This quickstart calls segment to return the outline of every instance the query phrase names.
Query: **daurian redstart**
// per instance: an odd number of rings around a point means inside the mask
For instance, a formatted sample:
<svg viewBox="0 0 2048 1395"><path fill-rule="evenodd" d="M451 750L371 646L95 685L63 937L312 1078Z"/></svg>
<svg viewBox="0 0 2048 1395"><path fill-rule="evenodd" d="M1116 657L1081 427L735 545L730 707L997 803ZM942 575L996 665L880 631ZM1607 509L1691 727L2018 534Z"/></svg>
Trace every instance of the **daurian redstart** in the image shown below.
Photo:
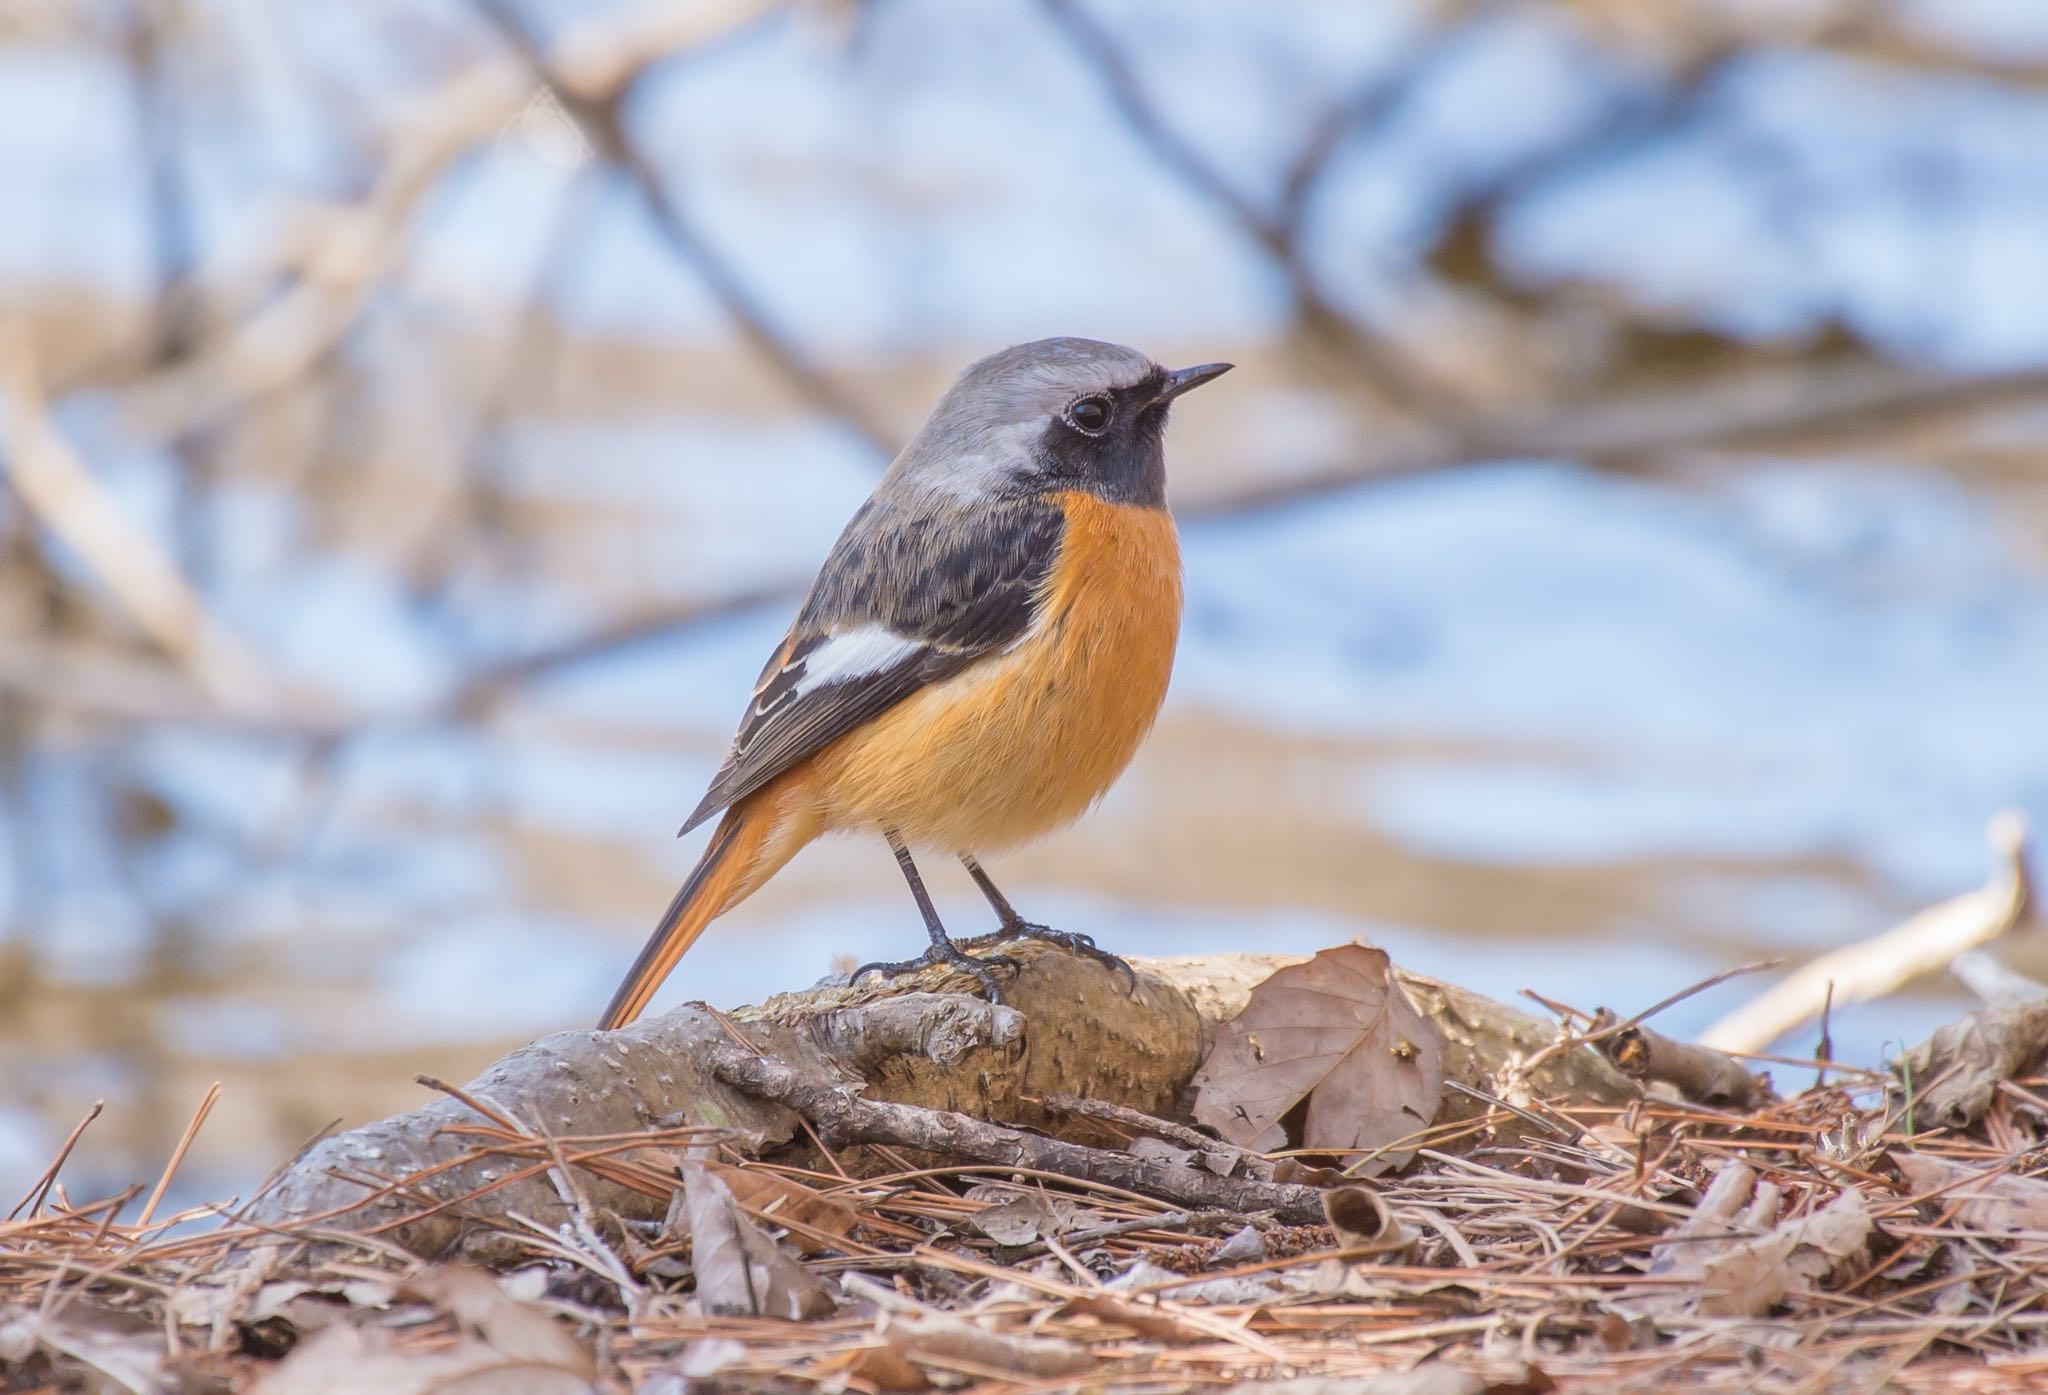
<svg viewBox="0 0 2048 1395"><path fill-rule="evenodd" d="M957 855L1000 918L1000 929L969 947L1035 936L1096 954L1091 941L1024 922L979 866L976 854L1013 847L1074 820L1108 791L1152 725L1168 685L1183 603L1176 529L1166 506L1162 437L1172 399L1230 369L1220 362L1170 372L1126 346L1059 337L1012 347L972 364L951 387L838 539L782 644L766 664L727 757L683 831L725 810L710 843L604 1013L604 1028L630 1023L708 923L758 889L802 847L826 831L875 830L889 842L924 920L932 947L920 960L862 967L889 973L944 960L968 969L999 999L994 957L969 956L947 936L912 861L911 848Z"/></svg>

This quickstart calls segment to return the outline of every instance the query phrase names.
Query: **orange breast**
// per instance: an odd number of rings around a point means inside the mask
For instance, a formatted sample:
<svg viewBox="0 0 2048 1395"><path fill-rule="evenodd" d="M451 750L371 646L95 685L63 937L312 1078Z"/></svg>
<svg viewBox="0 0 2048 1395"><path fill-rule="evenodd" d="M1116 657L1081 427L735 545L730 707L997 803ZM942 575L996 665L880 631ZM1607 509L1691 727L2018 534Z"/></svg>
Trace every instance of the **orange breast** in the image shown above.
<svg viewBox="0 0 2048 1395"><path fill-rule="evenodd" d="M1102 796L1129 762L1154 720L1168 685L1181 617L1181 566L1174 524L1165 511L1110 504L1082 492L1057 496L1068 522L1059 555L1051 571L1041 620L1022 643L914 696L818 754L813 787L826 828L893 829L914 846L966 852L1000 851L1072 821Z"/></svg>

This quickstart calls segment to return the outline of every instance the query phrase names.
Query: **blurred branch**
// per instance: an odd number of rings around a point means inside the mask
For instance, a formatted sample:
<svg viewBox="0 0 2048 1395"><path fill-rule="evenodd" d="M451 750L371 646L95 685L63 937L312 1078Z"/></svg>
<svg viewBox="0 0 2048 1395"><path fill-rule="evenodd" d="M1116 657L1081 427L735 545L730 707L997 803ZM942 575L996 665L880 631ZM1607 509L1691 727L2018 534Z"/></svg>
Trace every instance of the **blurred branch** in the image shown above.
<svg viewBox="0 0 2048 1395"><path fill-rule="evenodd" d="M1350 95L1327 109L1314 125L1282 175L1278 211L1271 223L1290 250L1298 245L1305 232L1309 206L1331 165L1349 143L1372 140L1402 110L1452 53L1498 14L1504 6L1496 0L1459 0L1439 14L1436 25L1415 50L1405 56L1391 75L1373 75Z"/></svg>
<svg viewBox="0 0 2048 1395"><path fill-rule="evenodd" d="M1961 955L2003 937L2025 922L2033 906L2034 890L2028 864L2028 830L2023 816L2009 809L1994 816L1986 832L1998 863L1988 884L1926 909L1881 935L1833 950L1812 960L1747 1003L1717 1020L1697 1037L1702 1047L1747 1054L1762 1051L1828 1007L1870 1001L1929 975L1943 972Z"/></svg>
<svg viewBox="0 0 2048 1395"><path fill-rule="evenodd" d="M464 715L482 711L511 690L581 662L614 654L708 623L735 618L766 607L799 601L809 578L797 583L774 583L622 618L556 645L537 649L517 658L480 669L469 676L439 705L445 715Z"/></svg>
<svg viewBox="0 0 2048 1395"><path fill-rule="evenodd" d="M103 487L49 417L28 335L17 326L0 333L0 388L7 409L2 431L9 474L23 503L50 535L65 544L151 640L188 670L216 703L238 712L267 706L285 687L263 659L210 615L200 596L151 537L135 526Z"/></svg>
<svg viewBox="0 0 2048 1395"><path fill-rule="evenodd" d="M1080 58L1098 75L1112 106L1133 135L1171 175L1214 204L1277 264L1301 312L1391 398L1420 406L1434 416L1448 416L1458 407L1456 394L1395 345L1366 327L1326 295L1305 264L1299 246L1302 214L1317 179L1355 126L1391 110L1417 80L1414 67L1391 80L1384 93L1371 89L1341 104L1315 131L1287 175L1280 212L1268 214L1237 189L1204 154L1172 127L1109 32L1076 0L1040 0L1040 5Z"/></svg>
<svg viewBox="0 0 2048 1395"><path fill-rule="evenodd" d="M593 60L586 46L570 49L571 65L555 63L543 53L507 0L473 0L477 9L519 54L533 75L555 95L595 149L611 164L625 173L637 187L658 233L682 261L692 269L735 324L742 338L774 368L809 406L852 430L884 458L894 457L899 444L823 371L811 362L773 322L771 316L728 259L711 242L634 141L624 125L623 108L641 68L626 79L592 85ZM762 0L729 0L710 8L722 11L721 28L758 16L775 6ZM662 31L675 52L674 29ZM687 12L701 18L703 5Z"/></svg>
<svg viewBox="0 0 2048 1395"><path fill-rule="evenodd" d="M2048 62L2037 56L1986 47L1971 47L1929 35L1863 25L1852 32L1819 36L1813 47L1852 60L1923 76L1968 77L2026 88L2048 87Z"/></svg>
<svg viewBox="0 0 2048 1395"><path fill-rule="evenodd" d="M1228 516L1288 505L1373 483L1503 459L1572 459L1613 468L1683 451L1824 433L1844 443L1886 430L1902 420L2048 397L2048 369L1970 376L1945 376L1878 362L1863 361L1835 366L1741 372L1663 393L1640 393L1483 421L1457 434L1418 432L1403 441L1382 436L1378 452L1338 466L1294 473L1176 508L1183 520ZM205 693L182 685L173 671L57 653L0 662L0 688L116 719L208 721L319 739L342 736L373 721L428 724L483 714L509 694L563 670L765 608L794 606L810 578L792 576L787 580L623 617L573 638L475 669L442 698L415 712L363 714L302 710L290 714L208 709Z"/></svg>
<svg viewBox="0 0 2048 1395"><path fill-rule="evenodd" d="M1906 418L2048 396L2048 369L1970 376L1942 376L1872 360L1834 367L1742 372L1664 393L1626 395L1607 401L1568 404L1543 413L1490 419L1454 436L1425 433L1339 467L1303 472L1175 507L1181 519L1228 516L1281 506L1373 483L1503 459L1572 459L1609 467L1671 452L1827 431L1857 438ZM792 606L802 598L808 577L772 584L628 618L471 675L443 705L444 712L482 710L505 693L567 667L770 606Z"/></svg>
<svg viewBox="0 0 2048 1395"><path fill-rule="evenodd" d="M1738 370L1661 392L1638 392L1557 405L1538 412L1484 417L1455 432L1421 433L1370 458L1270 481L1177 510L1184 517L1224 515L1275 507L1377 481L1502 459L1560 459L1618 469L1669 453L1825 433L1844 443L1875 434L1905 419L2048 397L2048 368L1976 375L1942 375L1868 358L1846 363L1763 370Z"/></svg>
<svg viewBox="0 0 2048 1395"><path fill-rule="evenodd" d="M299 275L289 289L163 369L133 382L124 391L128 420L143 434L172 439L206 426L306 376L358 322L402 253L412 215L446 172L479 144L496 136L518 117L533 95L530 62L486 61L463 69L410 111L389 138L390 156L362 201L329 214L314 245L298 251ZM772 8L766 0L723 0L719 3L663 8L654 17L583 28L564 43L573 63L569 76L550 77L550 86L573 114L596 110L613 111L643 71L680 51L715 39ZM705 277L722 301L732 287L717 282L716 259Z"/></svg>
<svg viewBox="0 0 2048 1395"><path fill-rule="evenodd" d="M391 139L392 154L366 198L331 215L319 240L305 252L299 277L288 290L241 320L204 339L190 354L128 386L122 395L130 427L146 435L173 439L214 424L246 405L307 376L357 322L400 255L412 213L448 168L517 114L528 92L507 68L478 67L459 74L414 110Z"/></svg>
<svg viewBox="0 0 2048 1395"><path fill-rule="evenodd" d="M101 644L26 641L11 637L0 648L0 693L70 716L138 724L174 723L185 726L226 728L241 733L268 733L298 738L340 735L356 729L362 724L342 713L326 710L225 704L190 672L163 661L116 653Z"/></svg>

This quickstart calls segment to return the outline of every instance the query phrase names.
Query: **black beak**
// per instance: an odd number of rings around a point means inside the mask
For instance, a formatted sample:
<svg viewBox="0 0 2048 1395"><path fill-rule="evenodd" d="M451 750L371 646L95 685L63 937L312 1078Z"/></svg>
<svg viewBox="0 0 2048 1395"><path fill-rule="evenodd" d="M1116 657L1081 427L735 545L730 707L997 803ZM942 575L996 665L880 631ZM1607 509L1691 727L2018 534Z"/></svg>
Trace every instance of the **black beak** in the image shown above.
<svg viewBox="0 0 2048 1395"><path fill-rule="evenodd" d="M1228 363L1209 363L1169 372L1166 376L1165 384L1154 400L1155 405L1167 402L1230 371L1235 365Z"/></svg>

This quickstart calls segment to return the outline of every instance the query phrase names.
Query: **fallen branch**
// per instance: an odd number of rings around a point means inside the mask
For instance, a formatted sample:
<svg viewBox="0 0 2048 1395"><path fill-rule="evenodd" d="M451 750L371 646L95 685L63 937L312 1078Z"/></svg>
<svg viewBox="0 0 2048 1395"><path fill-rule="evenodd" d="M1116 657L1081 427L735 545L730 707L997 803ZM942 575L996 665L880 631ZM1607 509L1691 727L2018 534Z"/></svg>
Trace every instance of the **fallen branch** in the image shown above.
<svg viewBox="0 0 2048 1395"><path fill-rule="evenodd" d="M1732 1057L1715 1049L1673 1039L1640 1024L1622 1029L1598 1041L1600 1052L1629 1078L1669 1084L1688 1099L1717 1108L1756 1109L1776 1098L1767 1080ZM1613 1014L1604 1008L1594 1019L1593 1032L1617 1024Z"/></svg>
<svg viewBox="0 0 2048 1395"><path fill-rule="evenodd" d="M1817 1016L1828 1001L1839 1005L1877 998L1924 976L1944 971L1962 954L2007 934L2027 917L2032 903L2032 887L2026 861L2027 829L2019 814L2007 811L1992 819L1986 834L1999 857L1999 868L1991 883L1924 911L1882 935L1838 949L1815 959L1734 1012L1714 1023L1699 1037L1700 1044L1727 1052L1761 1052L1796 1026Z"/></svg>

